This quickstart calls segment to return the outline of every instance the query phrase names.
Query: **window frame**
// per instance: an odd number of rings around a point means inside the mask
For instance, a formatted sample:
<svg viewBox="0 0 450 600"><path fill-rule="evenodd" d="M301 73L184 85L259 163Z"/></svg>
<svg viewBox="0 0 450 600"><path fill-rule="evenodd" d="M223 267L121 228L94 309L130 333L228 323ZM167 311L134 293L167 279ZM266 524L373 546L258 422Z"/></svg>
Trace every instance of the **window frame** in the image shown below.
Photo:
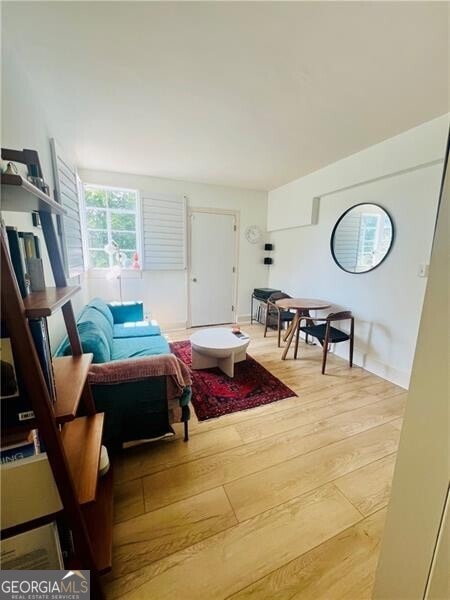
<svg viewBox="0 0 450 600"><path fill-rule="evenodd" d="M117 186L90 183L82 181L82 201L83 209L82 230L84 242L86 261L86 270L100 272L105 272L111 269L113 265L113 257L109 256L109 267L90 267L90 250L103 250L103 248L91 248L89 244L89 231L107 232L108 243L114 239L111 226L111 212L135 215L135 231L128 230L124 230L123 233L135 233L136 237L136 250L138 253L140 266L139 270L128 267L122 267L122 271L142 271L143 267L142 250L142 211L140 190L133 188L128 188ZM87 223L87 210L94 207L87 206L85 192L88 187L111 192L130 192L136 195L136 206L134 210L130 209L102 207L98 207L98 209L106 212L106 230L102 229L89 229ZM124 253L128 250L123 249Z"/></svg>

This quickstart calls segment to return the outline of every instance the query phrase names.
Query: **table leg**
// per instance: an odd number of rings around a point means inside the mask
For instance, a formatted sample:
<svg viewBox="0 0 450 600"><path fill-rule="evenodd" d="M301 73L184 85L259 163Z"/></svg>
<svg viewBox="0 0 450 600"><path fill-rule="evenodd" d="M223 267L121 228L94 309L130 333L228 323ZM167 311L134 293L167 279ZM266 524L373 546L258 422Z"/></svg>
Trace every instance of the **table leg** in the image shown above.
<svg viewBox="0 0 450 600"><path fill-rule="evenodd" d="M299 316L299 318L296 333L295 347L294 352L294 359L297 359L298 351L299 340L300 334L300 328L301 320Z"/></svg>
<svg viewBox="0 0 450 600"><path fill-rule="evenodd" d="M229 356L224 358L218 358L217 361L217 365L220 370L225 373L228 377L233 378L234 376L234 363L235 363L233 353Z"/></svg>
<svg viewBox="0 0 450 600"><path fill-rule="evenodd" d="M287 341L284 351L282 355L282 360L285 360L294 336L297 330L297 328L299 321L299 316L298 312L297 312L292 322L291 327L288 338L287 337L286 343Z"/></svg>
<svg viewBox="0 0 450 600"><path fill-rule="evenodd" d="M292 326L293 321L291 321L286 329L286 330L283 337L283 341L287 342L286 341L289 336L291 332Z"/></svg>

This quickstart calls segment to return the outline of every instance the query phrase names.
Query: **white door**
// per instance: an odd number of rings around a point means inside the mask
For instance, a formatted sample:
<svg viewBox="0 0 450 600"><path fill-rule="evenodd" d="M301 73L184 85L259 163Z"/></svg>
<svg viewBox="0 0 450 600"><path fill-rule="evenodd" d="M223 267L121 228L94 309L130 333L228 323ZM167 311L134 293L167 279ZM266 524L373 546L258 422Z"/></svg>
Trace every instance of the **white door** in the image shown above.
<svg viewBox="0 0 450 600"><path fill-rule="evenodd" d="M190 297L190 316L191 326L197 326L230 323L234 321L234 300L236 269L235 247L236 230L235 215L192 211L190 218L190 279L189 283Z"/></svg>

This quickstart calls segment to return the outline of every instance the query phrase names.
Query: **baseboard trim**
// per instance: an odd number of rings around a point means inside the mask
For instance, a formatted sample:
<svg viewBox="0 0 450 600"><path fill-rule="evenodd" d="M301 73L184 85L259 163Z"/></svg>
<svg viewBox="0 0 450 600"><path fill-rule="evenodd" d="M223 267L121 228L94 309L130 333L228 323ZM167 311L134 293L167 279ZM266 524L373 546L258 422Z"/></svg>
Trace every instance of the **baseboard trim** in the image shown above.
<svg viewBox="0 0 450 600"><path fill-rule="evenodd" d="M407 390L409 387L410 377L410 373L396 369L386 364L355 348L353 361L355 365L359 366L370 372L399 386ZM344 347L348 344L342 345L335 345L333 352L340 357L348 360L348 348Z"/></svg>
<svg viewBox="0 0 450 600"><path fill-rule="evenodd" d="M187 329L187 322L183 322L163 323L165 322L157 323L160 325L161 329L163 332L167 331L171 331L182 330Z"/></svg>
<svg viewBox="0 0 450 600"><path fill-rule="evenodd" d="M244 314L242 315L238 315L236 321L237 323L242 324L250 324L251 320L251 315L249 314Z"/></svg>

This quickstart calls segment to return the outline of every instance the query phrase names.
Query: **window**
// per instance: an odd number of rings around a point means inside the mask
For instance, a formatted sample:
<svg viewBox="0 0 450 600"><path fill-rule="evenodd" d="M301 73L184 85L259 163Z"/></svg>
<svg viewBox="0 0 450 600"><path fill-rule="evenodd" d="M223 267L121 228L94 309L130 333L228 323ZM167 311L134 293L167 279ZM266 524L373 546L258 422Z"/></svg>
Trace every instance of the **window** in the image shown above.
<svg viewBox="0 0 450 600"><path fill-rule="evenodd" d="M358 255L358 267L372 267L379 264L388 251L392 240L392 226L390 218L386 215L378 214L367 214L363 213L361 217L360 237Z"/></svg>
<svg viewBox="0 0 450 600"><path fill-rule="evenodd" d="M360 237L358 257L358 266L363 267L369 267L373 266L374 260L374 256L378 239L378 234L380 219L380 215L366 214L361 215Z"/></svg>
<svg viewBox="0 0 450 600"><path fill-rule="evenodd" d="M106 252L104 248L108 243L115 242L120 249L122 267L127 268L131 267L135 251L140 255L139 232L140 231L138 197L137 191L89 185L84 185L88 258L90 268L111 268L114 264L115 258Z"/></svg>

